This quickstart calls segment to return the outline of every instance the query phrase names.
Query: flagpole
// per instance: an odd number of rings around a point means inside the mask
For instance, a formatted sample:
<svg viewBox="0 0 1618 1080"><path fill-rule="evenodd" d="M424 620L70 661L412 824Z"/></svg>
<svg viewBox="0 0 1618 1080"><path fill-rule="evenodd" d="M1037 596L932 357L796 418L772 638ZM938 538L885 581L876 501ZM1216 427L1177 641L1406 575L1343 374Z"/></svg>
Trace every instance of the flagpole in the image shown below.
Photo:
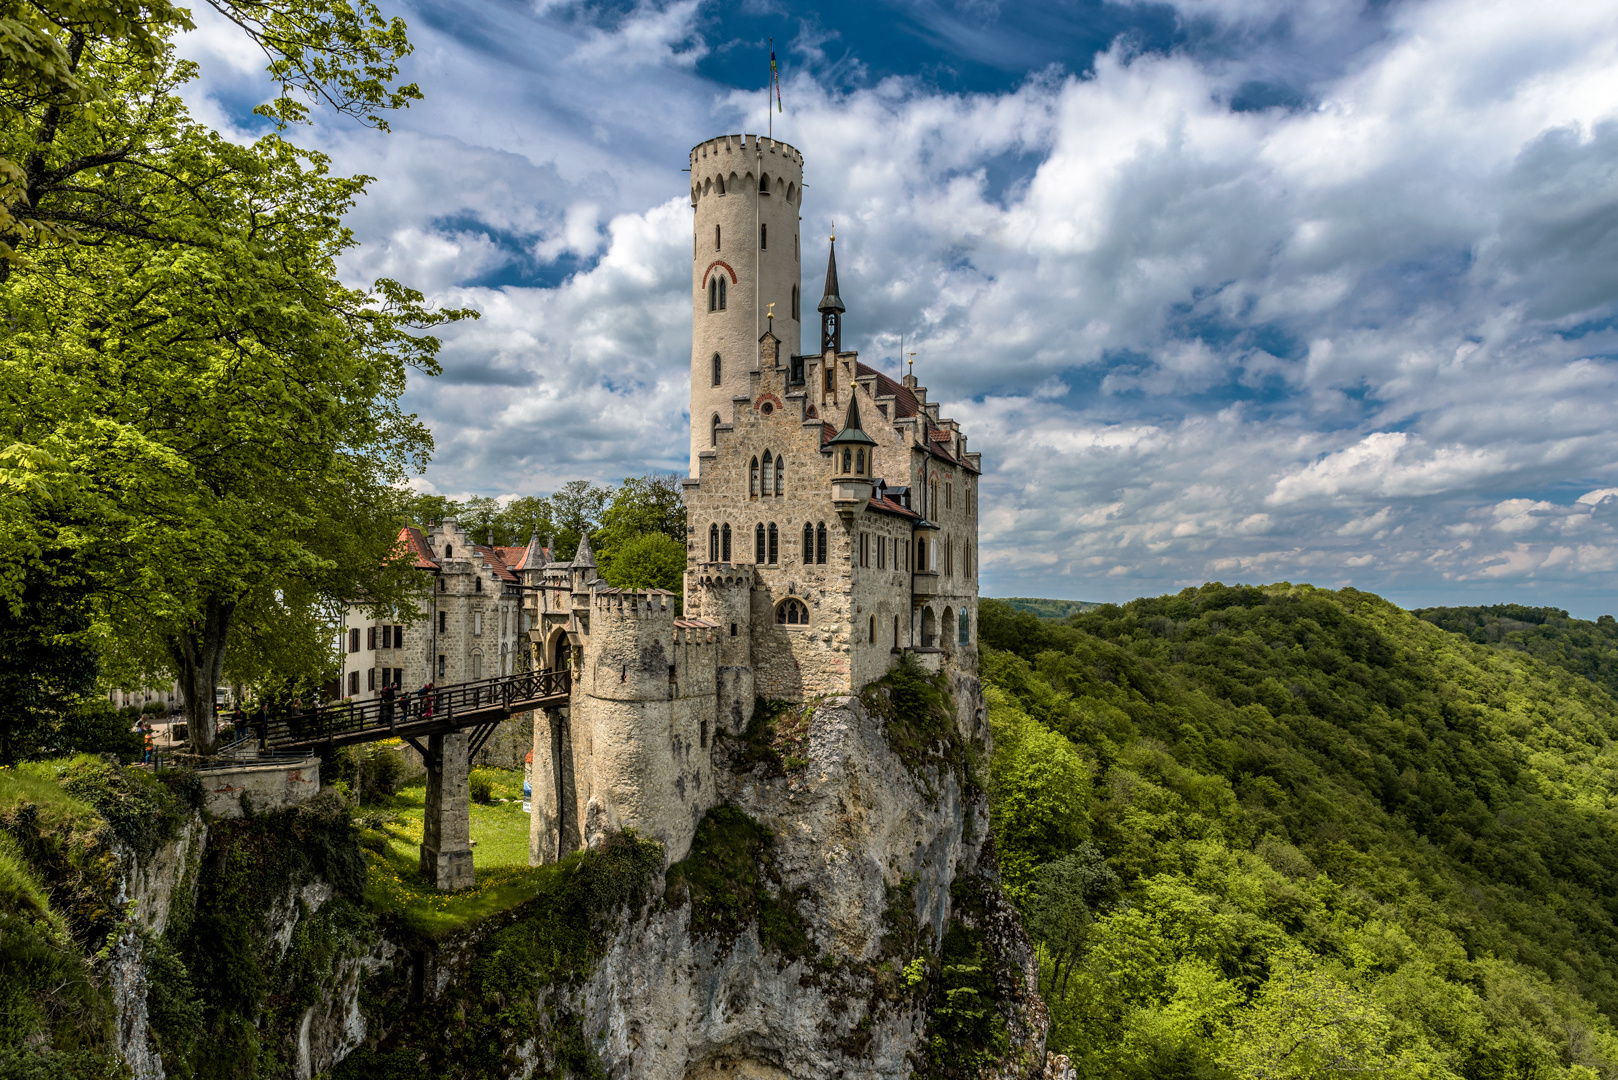
<svg viewBox="0 0 1618 1080"><path fill-rule="evenodd" d="M772 65L766 84L766 109L768 124L768 136L773 142L773 113L770 109L774 80L773 61L773 37L770 37L770 48Z"/></svg>

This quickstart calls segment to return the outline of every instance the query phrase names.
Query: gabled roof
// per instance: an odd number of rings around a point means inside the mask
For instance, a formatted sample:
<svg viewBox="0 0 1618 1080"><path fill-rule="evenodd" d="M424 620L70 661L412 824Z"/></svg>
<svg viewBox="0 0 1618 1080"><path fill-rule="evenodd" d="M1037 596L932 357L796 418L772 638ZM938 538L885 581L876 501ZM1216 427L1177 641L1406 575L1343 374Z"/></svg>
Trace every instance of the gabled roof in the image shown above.
<svg viewBox="0 0 1618 1080"><path fill-rule="evenodd" d="M881 498L874 497L869 500L868 508L875 511L890 513L899 516L912 520L920 520L920 515L906 508L900 503L890 497L885 496Z"/></svg>
<svg viewBox="0 0 1618 1080"><path fill-rule="evenodd" d="M421 530L411 527L406 527L400 530L398 545L407 554L413 556L413 565L415 569L434 570L439 569L439 564Z"/></svg>
<svg viewBox="0 0 1618 1080"><path fill-rule="evenodd" d="M473 549L481 558L484 566L493 570L496 577L503 581L518 583L518 579L501 555L499 548L474 544Z"/></svg>
<svg viewBox="0 0 1618 1080"><path fill-rule="evenodd" d="M864 377L875 376L877 383L876 396L893 396L895 400L895 419L912 416L920 410L919 401L911 390L898 381L862 363L857 363L856 377Z"/></svg>

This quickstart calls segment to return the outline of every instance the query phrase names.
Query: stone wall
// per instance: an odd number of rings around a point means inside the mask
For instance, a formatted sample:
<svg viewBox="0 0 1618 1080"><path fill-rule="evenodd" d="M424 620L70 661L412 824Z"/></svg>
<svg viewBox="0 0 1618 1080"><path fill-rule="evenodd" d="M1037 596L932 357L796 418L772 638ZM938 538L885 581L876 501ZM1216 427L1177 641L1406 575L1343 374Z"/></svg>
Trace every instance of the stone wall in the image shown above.
<svg viewBox="0 0 1618 1080"><path fill-rule="evenodd" d="M242 797L248 797L255 812L288 808L306 802L320 792L320 762L316 756L297 760L244 764L240 766L207 770L199 773L205 792L205 810L216 818L242 817Z"/></svg>

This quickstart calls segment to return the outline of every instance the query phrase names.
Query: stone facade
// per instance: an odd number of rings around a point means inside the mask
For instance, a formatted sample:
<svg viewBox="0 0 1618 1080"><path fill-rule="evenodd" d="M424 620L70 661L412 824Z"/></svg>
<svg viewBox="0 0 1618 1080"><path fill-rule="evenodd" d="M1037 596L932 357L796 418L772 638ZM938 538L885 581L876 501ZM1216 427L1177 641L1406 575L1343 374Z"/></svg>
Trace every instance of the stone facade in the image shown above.
<svg viewBox="0 0 1618 1080"><path fill-rule="evenodd" d="M666 593L623 593L598 580L587 542L568 564L533 556L520 565L528 636L539 668L570 667L574 678L570 705L535 718L533 728L531 862L551 862L617 829L632 828L661 842L670 862L685 857L698 819L719 799L713 771L712 736L745 730L758 697L798 702L849 697L885 674L906 651L952 679L967 729L982 722L976 677L978 455L967 451L965 434L909 375L895 381L841 349L842 303L833 254L828 258L819 352L798 354L803 301L796 217L802 194L802 156L784 144L747 135L703 142L691 152L694 227L691 477L683 481L689 538L683 619Z"/></svg>

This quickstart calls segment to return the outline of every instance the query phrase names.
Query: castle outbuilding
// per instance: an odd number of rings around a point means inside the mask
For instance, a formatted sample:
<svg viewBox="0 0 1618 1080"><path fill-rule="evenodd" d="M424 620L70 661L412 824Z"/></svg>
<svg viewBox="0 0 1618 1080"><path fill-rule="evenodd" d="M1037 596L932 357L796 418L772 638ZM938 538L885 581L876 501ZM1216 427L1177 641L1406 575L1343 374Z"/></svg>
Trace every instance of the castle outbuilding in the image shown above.
<svg viewBox="0 0 1618 1080"><path fill-rule="evenodd" d="M551 862L624 827L662 842L669 862L684 858L701 815L719 801L713 758L715 734L745 731L758 698L799 702L856 694L909 652L976 696L978 455L911 374L895 380L842 349L843 301L832 239L820 302L820 347L800 353L802 302L798 222L803 192L803 155L779 140L741 134L708 140L690 152L693 228L690 476L684 480L688 543L684 613L678 616L669 593L619 591L598 580L587 542L569 565L530 558L517 563L535 666L572 668L570 706L546 711L534 724L531 863Z"/></svg>

